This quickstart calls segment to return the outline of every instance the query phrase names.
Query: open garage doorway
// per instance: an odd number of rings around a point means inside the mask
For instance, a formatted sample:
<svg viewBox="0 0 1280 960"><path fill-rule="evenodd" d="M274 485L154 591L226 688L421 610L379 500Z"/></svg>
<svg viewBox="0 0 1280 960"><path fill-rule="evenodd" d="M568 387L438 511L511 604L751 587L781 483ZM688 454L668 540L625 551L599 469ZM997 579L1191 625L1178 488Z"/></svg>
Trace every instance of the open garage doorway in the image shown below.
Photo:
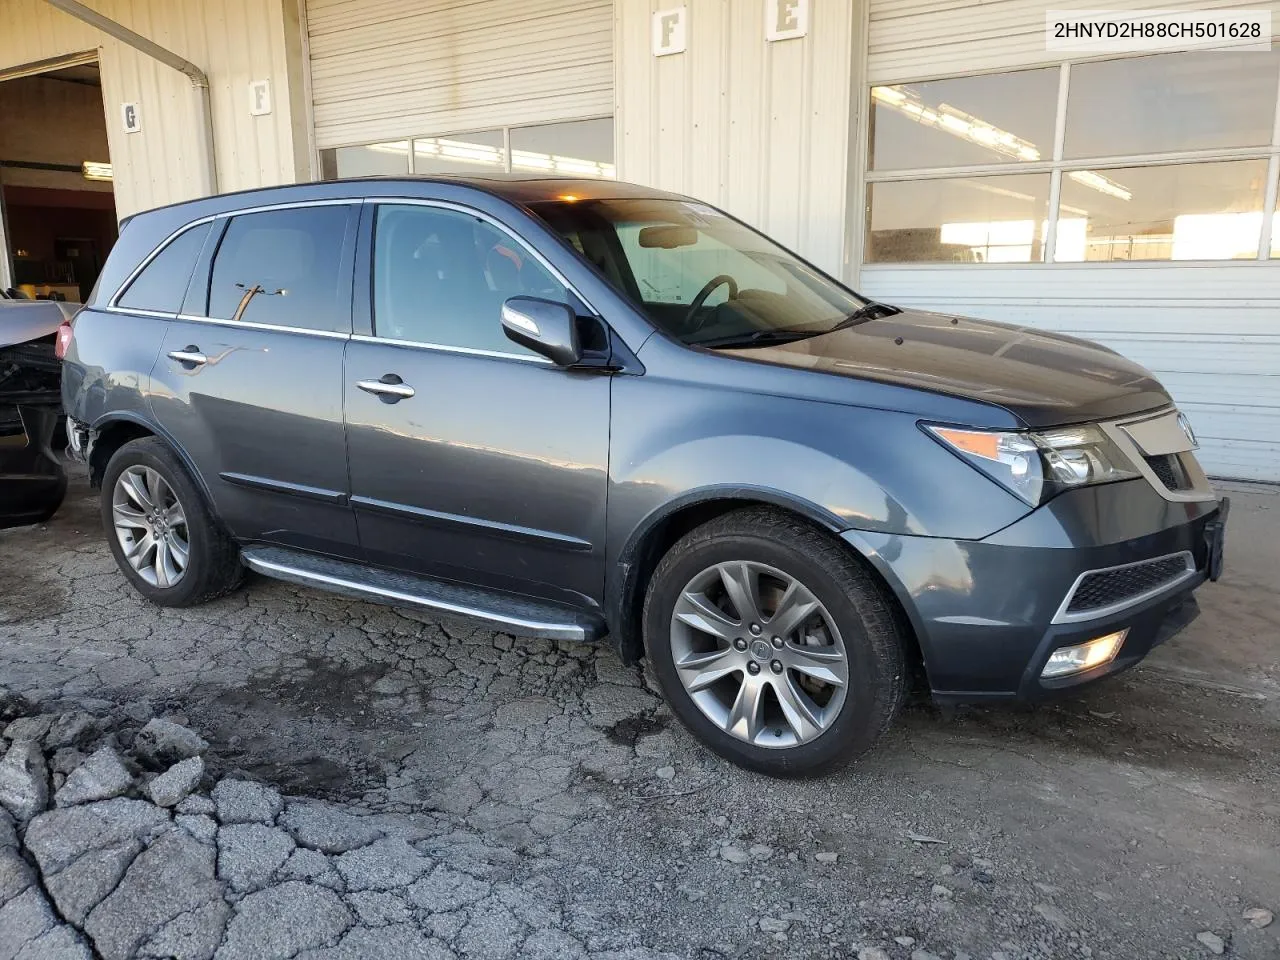
<svg viewBox="0 0 1280 960"><path fill-rule="evenodd" d="M99 68L96 61L75 63L0 81L0 207L3 223L0 274L0 286L9 297L61 300L77 304L87 299L118 232Z"/></svg>

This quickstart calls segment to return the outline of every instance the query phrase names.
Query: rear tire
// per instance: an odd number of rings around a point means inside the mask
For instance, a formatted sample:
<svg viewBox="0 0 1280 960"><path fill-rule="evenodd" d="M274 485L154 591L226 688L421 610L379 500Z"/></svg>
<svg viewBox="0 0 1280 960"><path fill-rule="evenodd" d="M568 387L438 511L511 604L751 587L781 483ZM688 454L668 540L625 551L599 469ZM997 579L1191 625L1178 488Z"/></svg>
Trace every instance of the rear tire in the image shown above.
<svg viewBox="0 0 1280 960"><path fill-rule="evenodd" d="M686 727L715 753L737 764L773 777L816 776L844 765L866 752L889 726L900 706L906 690L905 643L891 604L877 580L842 544L796 517L770 508L747 508L724 515L688 533L662 558L647 588L643 614L644 648L667 701ZM740 603L749 616L738 616Z"/></svg>
<svg viewBox="0 0 1280 960"><path fill-rule="evenodd" d="M164 442L151 436L124 443L111 457L104 471L100 512L111 551L125 577L142 596L159 606L180 607L196 605L228 593L240 584L244 574L237 545L211 514L204 499L177 456Z"/></svg>

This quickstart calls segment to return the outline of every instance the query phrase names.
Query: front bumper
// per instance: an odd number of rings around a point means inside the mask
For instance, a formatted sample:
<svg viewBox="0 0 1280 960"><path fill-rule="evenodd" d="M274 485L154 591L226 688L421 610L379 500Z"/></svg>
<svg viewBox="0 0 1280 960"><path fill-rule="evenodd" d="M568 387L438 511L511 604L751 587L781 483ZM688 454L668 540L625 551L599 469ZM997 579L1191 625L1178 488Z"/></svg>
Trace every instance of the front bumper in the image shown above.
<svg viewBox="0 0 1280 960"><path fill-rule="evenodd" d="M946 701L1043 697L1126 669L1195 618L1199 611L1192 593L1206 580L1221 571L1221 528L1227 501L1171 502L1159 496L1144 479L1068 491L998 533L978 542L848 531L844 536L880 570L902 603L915 630L934 697ZM1185 553L1190 555L1189 572L1177 582L1102 614L1060 622L1064 601L1084 573ZM1128 628L1124 642L1113 661L1082 673L1042 680L1041 671L1053 650Z"/></svg>

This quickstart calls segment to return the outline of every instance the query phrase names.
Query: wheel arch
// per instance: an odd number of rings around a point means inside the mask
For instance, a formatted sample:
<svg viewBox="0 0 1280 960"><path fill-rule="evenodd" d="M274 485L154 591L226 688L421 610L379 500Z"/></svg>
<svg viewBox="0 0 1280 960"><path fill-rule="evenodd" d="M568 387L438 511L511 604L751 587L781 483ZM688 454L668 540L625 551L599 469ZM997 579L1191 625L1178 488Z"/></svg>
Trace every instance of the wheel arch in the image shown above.
<svg viewBox="0 0 1280 960"><path fill-rule="evenodd" d="M153 422L131 412L107 414L92 425L93 439L86 458L89 469L91 486L96 488L100 486L108 463L117 450L133 440L152 436L164 443L179 460L207 504L213 504L210 492L200 472L187 454L165 430Z"/></svg>
<svg viewBox="0 0 1280 960"><path fill-rule="evenodd" d="M915 624L905 608L898 590L887 580L882 569L862 549L857 538L847 538L848 524L831 512L810 501L771 488L726 485L703 488L681 496L652 511L631 533L612 568L618 573L607 602L606 613L614 640L625 662L636 662L643 654L641 616L647 584L662 557L680 539L695 528L729 512L752 507L768 507L790 514L832 537L872 575L893 608L908 648L904 652L912 666L923 665Z"/></svg>

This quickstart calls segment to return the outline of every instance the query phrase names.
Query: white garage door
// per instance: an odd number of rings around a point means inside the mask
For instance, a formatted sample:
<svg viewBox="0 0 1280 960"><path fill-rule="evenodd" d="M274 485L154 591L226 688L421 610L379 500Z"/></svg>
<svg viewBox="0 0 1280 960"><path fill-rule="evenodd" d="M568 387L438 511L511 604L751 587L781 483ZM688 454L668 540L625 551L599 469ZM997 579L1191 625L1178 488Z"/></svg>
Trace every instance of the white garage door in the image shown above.
<svg viewBox="0 0 1280 960"><path fill-rule="evenodd" d="M519 124L535 124L613 115L612 10L611 0L548 0L459 2L455 0L307 0L307 22L317 147L325 148L418 136L433 136Z"/></svg>
<svg viewBox="0 0 1280 960"><path fill-rule="evenodd" d="M1271 230L1280 170L1280 143L1275 140L1280 53L1175 53L1065 64L1044 50L1044 2L991 0L977 17L970 0L870 0L867 181L867 229L860 286L878 299L1071 333L1098 340L1146 365L1160 377L1198 430L1204 467L1215 476L1280 481L1280 225ZM1150 9L1256 7L1264 4L1163 0Z"/></svg>

